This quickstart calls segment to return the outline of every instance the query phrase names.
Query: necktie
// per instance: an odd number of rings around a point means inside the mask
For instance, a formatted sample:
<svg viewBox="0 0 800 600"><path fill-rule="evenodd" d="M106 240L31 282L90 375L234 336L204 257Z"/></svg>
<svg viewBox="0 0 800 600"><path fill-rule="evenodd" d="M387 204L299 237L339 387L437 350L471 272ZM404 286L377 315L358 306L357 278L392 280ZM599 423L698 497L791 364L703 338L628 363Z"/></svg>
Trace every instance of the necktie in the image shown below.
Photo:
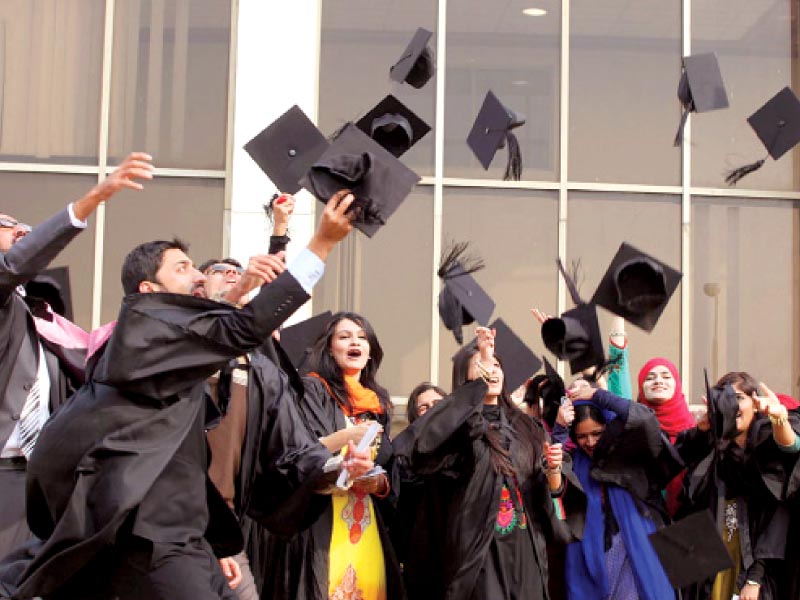
<svg viewBox="0 0 800 600"><path fill-rule="evenodd" d="M29 393L21 414L19 426L20 448L26 459L29 459L37 439L42 427L40 405L41 400L40 385L40 379L37 377Z"/></svg>

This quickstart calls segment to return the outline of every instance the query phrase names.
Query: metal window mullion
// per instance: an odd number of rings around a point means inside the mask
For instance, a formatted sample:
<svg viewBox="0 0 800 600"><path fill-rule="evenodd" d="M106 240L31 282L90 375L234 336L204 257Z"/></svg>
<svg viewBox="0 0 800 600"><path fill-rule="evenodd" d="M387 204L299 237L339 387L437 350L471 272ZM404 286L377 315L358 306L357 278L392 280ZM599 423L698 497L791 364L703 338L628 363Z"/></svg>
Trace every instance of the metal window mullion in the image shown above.
<svg viewBox="0 0 800 600"><path fill-rule="evenodd" d="M101 86L100 119L98 149L98 168L97 175L99 183L105 178L108 165L109 124L111 92L111 69L113 57L113 39L115 0L106 0L106 7L104 27L103 56ZM100 325L102 301L104 242L106 212L105 203L101 203L96 211L94 255L94 271L92 293L91 325L93 329Z"/></svg>
<svg viewBox="0 0 800 600"><path fill-rule="evenodd" d="M446 61L447 0L438 0L437 29L437 67L435 113L435 132L433 228L432 235L433 239L431 279L431 332L430 381L440 384L439 377L440 330L437 301L440 282L436 273L442 248L443 224L444 152L445 93Z"/></svg>
<svg viewBox="0 0 800 600"><path fill-rule="evenodd" d="M681 269L683 274L681 292L680 346L681 350L680 369L683 389L691 390L692 375L691 370L691 239L691 131L692 117L690 113L685 125L681 150L681 182L682 186L681 219ZM682 8L682 56L687 56L691 54L691 0L683 0L681 4Z"/></svg>
<svg viewBox="0 0 800 600"><path fill-rule="evenodd" d="M566 265L567 257L568 205L569 177L568 168L569 148L568 144L569 132L569 114L570 38L570 0L562 0L561 13L560 88L559 150L560 148L559 166L557 249L558 256ZM562 278L557 274L557 314L559 315L566 310L566 286ZM564 363L560 360L557 367L560 374L564 376Z"/></svg>
<svg viewBox="0 0 800 600"><path fill-rule="evenodd" d="M230 250L232 219L233 160L234 146L235 118L236 86L236 73L238 54L238 18L239 0L232 0L230 17L231 21L230 46L229 50L228 99L226 125L226 138L223 200L223 217L222 256L230 256Z"/></svg>

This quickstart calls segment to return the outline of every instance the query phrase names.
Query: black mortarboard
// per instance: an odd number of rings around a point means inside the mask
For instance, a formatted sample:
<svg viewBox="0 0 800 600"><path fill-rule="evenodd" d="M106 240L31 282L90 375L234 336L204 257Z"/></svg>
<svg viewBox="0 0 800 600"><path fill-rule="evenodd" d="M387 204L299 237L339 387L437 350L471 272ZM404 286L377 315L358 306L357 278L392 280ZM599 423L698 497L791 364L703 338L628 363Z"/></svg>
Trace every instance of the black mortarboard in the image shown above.
<svg viewBox="0 0 800 600"><path fill-rule="evenodd" d="M41 272L34 278L25 284L26 298L29 304L38 300L46 302L54 312L69 320L73 320L73 314L69 268L64 266L47 269Z"/></svg>
<svg viewBox="0 0 800 600"><path fill-rule="evenodd" d="M560 318L553 318L546 320L542 326L542 339L546 347L560 359L568 361L573 375L593 366L602 366L605 362L605 356L595 306L590 304L582 304L562 314Z"/></svg>
<svg viewBox="0 0 800 600"><path fill-rule="evenodd" d="M703 510L674 523L648 536L672 586L677 589L711 578L719 572L729 569L734 566L730 556L726 549L710 511Z"/></svg>
<svg viewBox="0 0 800 600"><path fill-rule="evenodd" d="M626 243L622 243L600 283L591 300L592 303L603 307L648 332L653 329L681 280L682 274L664 263Z"/></svg>
<svg viewBox="0 0 800 600"><path fill-rule="evenodd" d="M325 137L296 104L246 144L244 148L280 191L293 194L301 188L299 181L318 157L328 148L329 144Z"/></svg>
<svg viewBox="0 0 800 600"><path fill-rule="evenodd" d="M398 60L390 69L390 79L401 83L406 82L418 89L424 86L431 78L435 71L435 62L432 50L428 47L428 43L433 33L423 28L418 28L408 45Z"/></svg>
<svg viewBox="0 0 800 600"><path fill-rule="evenodd" d="M704 369L706 392L706 403L710 428L715 440L727 440L734 439L738 434L736 422L736 416L739 410L739 405L735 390L730 384L720 387L716 386L712 387L709 384L707 371Z"/></svg>
<svg viewBox="0 0 800 600"><path fill-rule="evenodd" d="M285 328L280 331L280 344L299 373L303 369L312 351L313 345L324 331L333 314L329 310L308 319Z"/></svg>
<svg viewBox="0 0 800 600"><path fill-rule="evenodd" d="M696 112L700 113L729 107L727 95L722 78L716 53L706 53L683 57L683 69L678 88L678 97L683 107L683 111L679 127L674 142L674 146L679 146L682 140L683 129L689 112Z"/></svg>
<svg viewBox="0 0 800 600"><path fill-rule="evenodd" d="M508 158L504 180L519 180L522 172L522 161L519 143L512 130L525 124L525 118L515 113L503 105L492 91L488 91L467 139L467 143L483 167L487 171L496 153L508 143Z"/></svg>
<svg viewBox="0 0 800 600"><path fill-rule="evenodd" d="M491 329L496 329L495 346L495 351L502 359L506 389L510 391L515 390L542 367L542 362L500 317L487 326Z"/></svg>
<svg viewBox="0 0 800 600"><path fill-rule="evenodd" d="M357 122L356 126L394 156L399 157L430 131L430 126L392 95L388 95L368 113Z"/></svg>
<svg viewBox="0 0 800 600"><path fill-rule="evenodd" d="M439 313L445 327L453 333L458 344L463 345L462 326L475 322L486 327L496 305L487 293L480 287L471 274L483 268L483 262L479 259L467 256L468 242L453 244L444 250L437 273L444 283L438 302Z"/></svg>
<svg viewBox="0 0 800 600"><path fill-rule="evenodd" d="M747 119L754 130L772 158L776 161L800 142L800 101L789 87L785 87ZM734 185L746 175L762 167L767 157L750 164L733 170L726 176L726 182L730 185Z"/></svg>
<svg viewBox="0 0 800 600"><path fill-rule="evenodd" d="M568 275L561 262L558 258L557 265L573 301L578 306L562 314L560 318L550 318L543 323L541 331L542 339L546 347L561 360L569 361L571 372L575 374L593 366L603 367L606 363L595 305L585 303L580 296L574 279Z"/></svg>
<svg viewBox="0 0 800 600"><path fill-rule="evenodd" d="M555 369L547 359L543 357L545 376L547 380L540 389L540 396L542 400L542 417L552 430L562 401L566 396L566 387L563 380Z"/></svg>
<svg viewBox="0 0 800 600"><path fill-rule="evenodd" d="M340 132L328 149L315 161L300 183L325 204L340 189L349 189L356 198L350 209L355 215L353 221L355 227L370 237L389 219L421 178L350 122Z"/></svg>

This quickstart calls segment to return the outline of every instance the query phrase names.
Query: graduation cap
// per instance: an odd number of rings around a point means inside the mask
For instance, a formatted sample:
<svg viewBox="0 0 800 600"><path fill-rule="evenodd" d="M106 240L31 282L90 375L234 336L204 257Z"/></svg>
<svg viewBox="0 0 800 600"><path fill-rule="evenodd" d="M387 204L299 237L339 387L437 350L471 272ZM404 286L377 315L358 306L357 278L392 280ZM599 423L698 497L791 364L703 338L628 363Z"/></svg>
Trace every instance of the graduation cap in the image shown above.
<svg viewBox="0 0 800 600"><path fill-rule="evenodd" d="M603 307L648 332L653 329L681 280L682 274L664 263L626 243L622 243L601 281L591 300L592 303Z"/></svg>
<svg viewBox="0 0 800 600"><path fill-rule="evenodd" d="M525 124L525 118L515 113L503 105L492 91L488 91L467 139L467 143L485 170L488 169L497 151L508 145L508 157L504 180L519 180L522 172L522 161L519 143L512 130Z"/></svg>
<svg viewBox="0 0 800 600"><path fill-rule="evenodd" d="M723 542L714 520L709 510L703 510L678 521L650 535L649 538L672 586L677 589L706 580L721 571L733 568L733 562Z"/></svg>
<svg viewBox="0 0 800 600"><path fill-rule="evenodd" d="M558 373L546 357L543 357L546 381L540 389L540 396L543 405L542 418L548 425L552 429L557 418L558 412L562 402L567 396L565 383Z"/></svg>
<svg viewBox="0 0 800 600"><path fill-rule="evenodd" d="M357 122L356 126L394 156L399 157L430 131L431 127L391 94L382 100L368 113Z"/></svg>
<svg viewBox="0 0 800 600"><path fill-rule="evenodd" d="M483 326L487 325L495 307L495 303L473 278L471 274L483 268L483 261L478 258L468 256L467 252L469 245L468 241L450 244L443 252L437 273L444 283L438 302L439 313L445 327L452 332L458 344L463 345L462 326L477 322Z"/></svg>
<svg viewBox="0 0 800 600"><path fill-rule="evenodd" d="M332 316L331 311L327 311L285 328L280 331L280 343L290 360L297 370L301 372L312 352L314 343L323 333Z"/></svg>
<svg viewBox="0 0 800 600"><path fill-rule="evenodd" d="M683 107L683 111L679 127L674 142L674 146L679 146L682 140L684 127L689 113L694 112L699 113L728 108L729 104L716 53L707 53L683 57L683 68L678 87L678 97Z"/></svg>
<svg viewBox="0 0 800 600"><path fill-rule="evenodd" d="M398 60L390 69L390 79L401 83L406 82L415 88L420 89L431 79L435 71L435 62L432 50L427 46L433 32L422 28L418 28L408 45Z"/></svg>
<svg viewBox="0 0 800 600"><path fill-rule="evenodd" d="M371 238L397 209L421 178L351 123L347 123L342 129L328 149L314 161L300 183L325 204L337 192L343 189L349 189L356 198L350 208L354 226Z"/></svg>
<svg viewBox="0 0 800 600"><path fill-rule="evenodd" d="M710 387L707 372L704 368L708 418L714 440L732 440L739 434L736 423L736 416L739 409L739 405L735 390L730 384L720 387Z"/></svg>
<svg viewBox="0 0 800 600"><path fill-rule="evenodd" d="M776 161L794 147L800 140L800 101L789 87L785 87L747 119L771 157ZM733 170L726 177L726 182L732 186L745 176L761 168L765 162L766 158Z"/></svg>
<svg viewBox="0 0 800 600"><path fill-rule="evenodd" d="M25 284L26 302L30 305L39 301L47 303L53 311L71 321L73 320L73 314L69 268L65 266L46 269Z"/></svg>
<svg viewBox="0 0 800 600"><path fill-rule="evenodd" d="M573 375L593 366L601 367L606 362L595 305L585 303L580 297L574 281L565 271L559 258L557 264L576 307L563 313L560 318L550 318L543 323L541 331L542 339L546 347L560 359L568 361Z"/></svg>
<svg viewBox="0 0 800 600"><path fill-rule="evenodd" d="M293 194L301 188L299 181L313 163L328 148L329 143L325 137L296 104L246 144L244 148L280 191Z"/></svg>
<svg viewBox="0 0 800 600"><path fill-rule="evenodd" d="M542 362L500 317L487 326L491 329L496 329L495 344L497 354L502 357L506 388L511 391L515 390L542 367Z"/></svg>

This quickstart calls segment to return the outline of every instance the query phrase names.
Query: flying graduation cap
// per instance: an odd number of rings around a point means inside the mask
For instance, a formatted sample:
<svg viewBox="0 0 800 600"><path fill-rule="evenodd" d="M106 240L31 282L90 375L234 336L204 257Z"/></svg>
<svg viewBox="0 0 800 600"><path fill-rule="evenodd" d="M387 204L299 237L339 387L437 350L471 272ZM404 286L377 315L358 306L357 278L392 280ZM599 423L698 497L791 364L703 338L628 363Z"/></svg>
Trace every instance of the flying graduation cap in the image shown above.
<svg viewBox="0 0 800 600"><path fill-rule="evenodd" d="M679 146L682 141L685 124L690 112L701 113L721 109L728 108L729 104L716 53L707 53L683 57L683 68L678 87L678 97L682 105L683 110L678 130L674 142L674 146Z"/></svg>
<svg viewBox="0 0 800 600"><path fill-rule="evenodd" d="M340 131L331 144L311 165L300 184L325 204L337 192L343 189L350 190L355 199L350 208L354 226L370 238L387 222L420 179L420 177L351 123L347 123Z"/></svg>
<svg viewBox="0 0 800 600"><path fill-rule="evenodd" d="M498 318L489 325L489 329L496 329L495 344L496 352L502 358L504 375L506 387L509 391L515 390L529 378L541 369L543 363L507 324L504 320Z"/></svg>
<svg viewBox="0 0 800 600"><path fill-rule="evenodd" d="M525 118L504 106L492 91L488 91L470 132L467 138L467 143L485 170L488 169L497 151L508 145L508 156L506 169L504 175L504 180L519 180L522 172L522 159L519 143L513 130L525 124Z"/></svg>
<svg viewBox="0 0 800 600"><path fill-rule="evenodd" d="M703 581L734 566L710 511L703 510L682 519L648 536L672 587L679 589Z"/></svg>
<svg viewBox="0 0 800 600"><path fill-rule="evenodd" d="M422 28L418 28L408 45L398 60L390 69L390 78L400 83L406 82L415 88L420 89L431 79L435 72L435 62L433 53L428 44L433 32Z"/></svg>
<svg viewBox="0 0 800 600"><path fill-rule="evenodd" d="M30 306L43 301L51 308L53 312L71 321L73 320L73 310L69 267L64 266L46 269L25 284L26 295L25 300ZM35 311L36 316L41 316L46 313Z"/></svg>
<svg viewBox="0 0 800 600"><path fill-rule="evenodd" d="M488 324L495 307L495 303L473 278L472 274L485 266L481 259L468 254L469 242L451 243L443 252L437 273L444 284L438 299L438 308L441 319L446 328L452 332L458 345L463 345L462 326L476 322L484 326Z"/></svg>
<svg viewBox="0 0 800 600"><path fill-rule="evenodd" d="M281 192L294 194L302 187L298 182L317 158L328 148L329 144L325 137L296 104L248 142L244 147L247 152Z"/></svg>
<svg viewBox="0 0 800 600"><path fill-rule="evenodd" d="M711 433L715 441L728 440L735 438L738 434L736 423L736 416L739 410L739 405L735 390L730 384L720 387L710 387L707 372L704 368L704 375L706 391L706 402L708 413L708 419Z"/></svg>
<svg viewBox="0 0 800 600"><path fill-rule="evenodd" d="M603 307L648 332L654 328L681 280L682 274L664 263L626 243L622 243L601 281L591 300L592 303Z"/></svg>
<svg viewBox="0 0 800 600"><path fill-rule="evenodd" d="M575 282L566 272L559 258L557 264L576 307L563 313L560 318L548 318L542 325L541 332L543 343L558 359L568 361L573 375L594 366L601 368L606 362L595 305L584 303L579 294Z"/></svg>
<svg viewBox="0 0 800 600"><path fill-rule="evenodd" d="M771 157L776 161L794 147L800 140L800 101L789 87L785 87L747 119L753 129ZM765 162L766 157L753 163L732 170L726 177L725 182L732 186L747 175L761 168Z"/></svg>
<svg viewBox="0 0 800 600"><path fill-rule="evenodd" d="M356 123L357 127L395 157L399 157L409 149L430 131L431 127L420 118L393 95L388 95Z"/></svg>
<svg viewBox="0 0 800 600"><path fill-rule="evenodd" d="M294 366L300 374L305 374L308 360L312 352L314 344L322 334L332 316L331 311L326 311L320 314L280 330L280 343Z"/></svg>

